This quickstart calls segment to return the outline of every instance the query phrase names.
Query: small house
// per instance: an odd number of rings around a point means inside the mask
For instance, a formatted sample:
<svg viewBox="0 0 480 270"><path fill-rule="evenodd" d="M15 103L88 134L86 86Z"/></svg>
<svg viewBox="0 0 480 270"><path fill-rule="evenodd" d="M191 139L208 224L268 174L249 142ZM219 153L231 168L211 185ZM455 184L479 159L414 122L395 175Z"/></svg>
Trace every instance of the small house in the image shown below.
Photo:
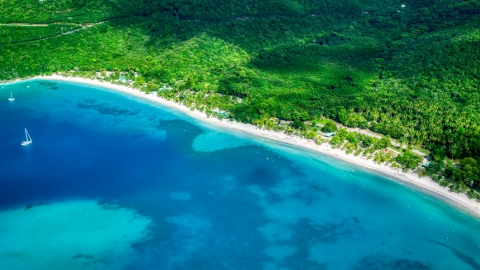
<svg viewBox="0 0 480 270"><path fill-rule="evenodd" d="M127 78L126 77L122 75L121 77L120 75L118 81L122 83L126 83L127 82Z"/></svg>
<svg viewBox="0 0 480 270"><path fill-rule="evenodd" d="M218 113L216 114L224 118L228 118L229 116L229 115L226 111L220 110L217 108L213 109L213 112Z"/></svg>

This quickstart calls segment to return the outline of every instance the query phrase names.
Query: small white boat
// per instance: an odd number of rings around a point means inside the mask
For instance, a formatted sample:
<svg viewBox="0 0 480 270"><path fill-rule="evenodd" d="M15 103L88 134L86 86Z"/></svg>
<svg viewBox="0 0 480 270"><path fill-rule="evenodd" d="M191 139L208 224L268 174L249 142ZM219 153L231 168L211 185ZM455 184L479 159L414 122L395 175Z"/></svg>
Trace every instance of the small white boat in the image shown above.
<svg viewBox="0 0 480 270"><path fill-rule="evenodd" d="M15 97L14 99L11 91L11 97L7 100L12 101L16 100L15 99Z"/></svg>
<svg viewBox="0 0 480 270"><path fill-rule="evenodd" d="M22 146L26 146L32 143L32 140L29 134L26 129L25 127L25 132L26 140L21 143Z"/></svg>

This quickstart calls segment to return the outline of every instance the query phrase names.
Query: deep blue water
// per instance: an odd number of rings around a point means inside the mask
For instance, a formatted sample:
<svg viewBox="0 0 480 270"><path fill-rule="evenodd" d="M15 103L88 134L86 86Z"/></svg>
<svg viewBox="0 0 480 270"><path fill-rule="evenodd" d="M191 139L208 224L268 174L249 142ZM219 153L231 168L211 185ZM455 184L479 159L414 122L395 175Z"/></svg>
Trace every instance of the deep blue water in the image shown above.
<svg viewBox="0 0 480 270"><path fill-rule="evenodd" d="M127 242L128 250L115 250L123 238L110 235L116 242L96 236L102 249L78 250L85 243L82 239L95 232L84 228L75 239L62 238L53 231L35 243L36 255L41 254L57 241L68 241L64 256L78 269L457 269L480 269L480 221L411 188L349 164L318 154L210 126L154 103L96 87L52 81L31 80L23 82L2 85L0 91L0 208L5 215L0 215L0 226L15 219L19 224L3 234L24 234L34 226L36 235L50 225L78 229L79 220L109 228L129 217L118 209L133 210L137 220L151 220L145 231L149 236ZM57 221L63 203L84 208L78 201L92 201L99 205L98 213L116 213L120 221L105 223L96 215L83 213ZM8 249L13 243L2 239L0 231L0 264L10 265L20 262L27 251ZM43 261L23 265L15 269L54 269L45 253ZM24 128L28 129L34 143L26 147L19 146L24 137ZM38 214L45 223L26 223ZM16 99L13 103L7 101L11 91ZM117 231L129 231L131 227L123 225ZM119 262L115 257L128 251Z"/></svg>

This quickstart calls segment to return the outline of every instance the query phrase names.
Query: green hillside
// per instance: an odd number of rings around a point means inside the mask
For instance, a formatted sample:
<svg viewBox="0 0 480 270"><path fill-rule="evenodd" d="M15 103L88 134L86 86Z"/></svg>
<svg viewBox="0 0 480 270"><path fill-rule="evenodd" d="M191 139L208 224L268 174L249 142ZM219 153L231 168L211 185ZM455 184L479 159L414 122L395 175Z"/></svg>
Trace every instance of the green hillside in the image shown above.
<svg viewBox="0 0 480 270"><path fill-rule="evenodd" d="M238 121L269 125L279 120L309 121L329 117L347 126L367 128L390 136L403 143L430 149L437 164L446 157L468 164L455 171L454 166L433 169L441 172L442 177L478 189L480 184L480 118L480 0L410 0L404 1L354 0L268 0L264 1L184 0L105 1L95 0L69 1L0 0L3 12L0 18L0 79L5 80L55 72L75 72L80 76L90 76L97 71L117 71L112 77L123 73L146 91L155 91L165 85L168 89L159 91L159 95L182 101L187 105L210 110L215 107L227 111Z"/></svg>

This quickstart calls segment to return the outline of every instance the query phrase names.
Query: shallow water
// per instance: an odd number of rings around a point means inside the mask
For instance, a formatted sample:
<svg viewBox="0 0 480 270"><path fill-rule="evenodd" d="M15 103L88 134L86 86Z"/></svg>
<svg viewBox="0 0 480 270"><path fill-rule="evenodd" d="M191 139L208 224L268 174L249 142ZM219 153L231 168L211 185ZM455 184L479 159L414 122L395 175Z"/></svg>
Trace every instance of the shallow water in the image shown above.
<svg viewBox="0 0 480 270"><path fill-rule="evenodd" d="M208 125L151 102L96 87L61 82L31 81L1 85L0 96L0 263L14 269L53 269L61 265L74 269L457 269L480 269L480 221L411 188L354 166L325 156ZM21 147L25 127L34 141L29 147ZM7 100L11 90L16 99L13 103Z"/></svg>

